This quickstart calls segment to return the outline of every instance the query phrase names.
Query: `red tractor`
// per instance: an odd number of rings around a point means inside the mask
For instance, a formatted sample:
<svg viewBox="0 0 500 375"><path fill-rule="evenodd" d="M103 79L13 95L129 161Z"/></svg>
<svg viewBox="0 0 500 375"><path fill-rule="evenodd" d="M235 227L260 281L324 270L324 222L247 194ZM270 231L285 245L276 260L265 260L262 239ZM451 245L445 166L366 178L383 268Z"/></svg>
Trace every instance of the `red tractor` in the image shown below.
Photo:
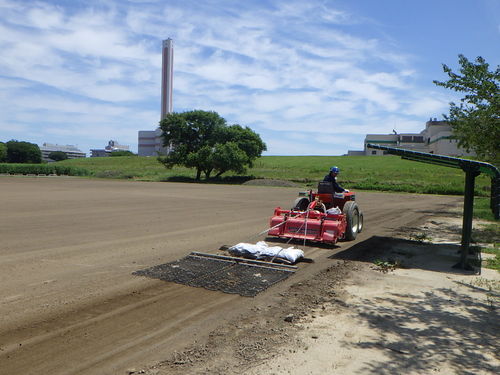
<svg viewBox="0 0 500 375"><path fill-rule="evenodd" d="M293 207L289 210L284 210L279 207L275 208L274 214L270 221L270 228L267 235L283 238L301 239L319 242L335 244L339 239L354 240L363 228L363 214L355 201L355 196L354 192L335 193L331 182L319 182L317 193L311 190L299 193L299 197L295 201Z"/></svg>

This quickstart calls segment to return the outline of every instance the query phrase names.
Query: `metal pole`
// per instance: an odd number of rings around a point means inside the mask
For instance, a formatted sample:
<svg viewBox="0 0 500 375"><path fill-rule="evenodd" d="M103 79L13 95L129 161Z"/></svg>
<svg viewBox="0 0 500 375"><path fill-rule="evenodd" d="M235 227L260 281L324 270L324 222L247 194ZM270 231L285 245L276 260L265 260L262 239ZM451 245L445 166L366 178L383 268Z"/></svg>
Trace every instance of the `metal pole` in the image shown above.
<svg viewBox="0 0 500 375"><path fill-rule="evenodd" d="M500 175L497 176L491 179L491 188L490 207L493 213L496 220L500 219Z"/></svg>
<svg viewBox="0 0 500 375"><path fill-rule="evenodd" d="M473 270L473 268L467 261L471 239L472 230L473 210L475 178L480 173L474 168L467 168L466 171L464 200L462 233L461 246L461 255L460 262L453 267L456 268L460 268L466 270Z"/></svg>

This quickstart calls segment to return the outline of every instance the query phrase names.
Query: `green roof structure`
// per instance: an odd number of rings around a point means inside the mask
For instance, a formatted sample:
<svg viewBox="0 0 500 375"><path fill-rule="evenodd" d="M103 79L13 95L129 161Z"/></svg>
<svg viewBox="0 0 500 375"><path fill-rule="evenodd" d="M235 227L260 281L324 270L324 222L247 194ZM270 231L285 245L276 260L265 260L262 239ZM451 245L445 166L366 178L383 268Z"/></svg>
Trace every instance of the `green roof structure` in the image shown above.
<svg viewBox="0 0 500 375"><path fill-rule="evenodd" d="M369 143L366 147L370 148L383 150L390 154L401 156L402 159L438 165L446 167L457 168L462 169L465 173L465 181L464 204L462 233L461 250L461 258L456 267L464 269L473 269L467 262L467 257L469 250L471 238L475 177L482 173L488 175L491 179L491 187L490 206L496 220L500 219L500 171L493 165L488 163L466 159L434 154L408 150Z"/></svg>

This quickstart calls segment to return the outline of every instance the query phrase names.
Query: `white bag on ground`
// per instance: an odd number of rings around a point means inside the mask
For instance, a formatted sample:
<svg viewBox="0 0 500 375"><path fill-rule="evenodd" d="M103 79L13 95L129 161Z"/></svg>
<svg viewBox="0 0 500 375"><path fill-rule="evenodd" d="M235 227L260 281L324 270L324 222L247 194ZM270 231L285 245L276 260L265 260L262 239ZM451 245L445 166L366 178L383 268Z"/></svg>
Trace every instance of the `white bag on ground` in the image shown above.
<svg viewBox="0 0 500 375"><path fill-rule="evenodd" d="M228 251L233 255L257 259L270 258L275 257L285 259L293 263L304 257L304 253L302 250L291 247L287 248L283 248L279 246L268 246L266 242L260 240L257 244L243 243L239 243L229 248Z"/></svg>

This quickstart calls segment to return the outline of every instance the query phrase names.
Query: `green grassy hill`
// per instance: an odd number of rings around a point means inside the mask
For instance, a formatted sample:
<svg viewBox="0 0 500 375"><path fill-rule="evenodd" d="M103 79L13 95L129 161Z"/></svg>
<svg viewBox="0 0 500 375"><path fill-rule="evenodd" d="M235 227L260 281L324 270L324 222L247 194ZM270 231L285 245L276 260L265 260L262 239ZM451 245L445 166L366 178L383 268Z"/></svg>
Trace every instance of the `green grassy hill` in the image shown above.
<svg viewBox="0 0 500 375"><path fill-rule="evenodd" d="M370 156L339 156L335 157L319 156L264 156L257 160L253 168L248 170L247 176L236 176L229 174L218 180L208 181L214 183L240 183L252 179L273 179L291 181L305 188L315 188L317 184L328 172L330 167L334 165L341 167L341 173L338 178L341 185L352 190L369 190L440 194L463 195L465 178L463 170L404 160L397 156L374 157ZM153 157L121 156L123 157L111 157L76 159L62 161L52 164L74 170L86 170L90 176L101 178L123 178L147 181L194 181L196 170L178 167L168 170ZM474 201L474 217L494 221L493 215L489 207L490 179L483 174L476 179L476 193L477 197ZM498 226L494 223L486 229L490 235L494 244L498 240ZM499 259L498 248L496 244L492 251L497 255L491 260L493 267L498 269ZM484 230L480 234L477 230L474 234L484 238Z"/></svg>
<svg viewBox="0 0 500 375"><path fill-rule="evenodd" d="M227 174L221 179L212 182L240 182L250 179L276 179L292 181L304 187L312 187L327 174L330 167L336 165L342 169L338 179L342 186L351 189L366 190L399 191L421 193L463 195L464 181L464 173L460 170L404 160L396 156L373 157L368 156L264 156L256 161L253 168L248 170L247 176L237 177L231 174ZM153 157L111 157L76 159L61 161L56 164L78 167L89 170L92 176L106 178L124 178L147 181L184 181L194 180L196 170L178 167L168 170ZM482 196L489 196L490 182L488 177L482 175L477 178L476 194Z"/></svg>
<svg viewBox="0 0 500 375"><path fill-rule="evenodd" d="M352 190L366 190L455 195L464 195L464 175L463 170L404 160L397 156L376 157L372 156L263 156L256 161L253 168L249 169L246 176L238 176L228 173L220 179L207 181L211 183L240 183L253 179L274 179L290 181L304 188L315 188L318 182L327 174L330 167L336 165L342 169L338 179L341 185ZM142 181L195 181L195 170L179 167L168 170L153 157L122 156L117 157L88 158L67 160L47 165L34 165L34 171L30 171L29 165L23 164L16 173L59 173L42 171L44 166L56 167L62 171L73 171L66 173L102 178L132 179ZM476 195L474 212L476 217L492 220L493 216L489 207L490 179L482 173L476 180ZM1 164L0 173L10 173L11 164Z"/></svg>

